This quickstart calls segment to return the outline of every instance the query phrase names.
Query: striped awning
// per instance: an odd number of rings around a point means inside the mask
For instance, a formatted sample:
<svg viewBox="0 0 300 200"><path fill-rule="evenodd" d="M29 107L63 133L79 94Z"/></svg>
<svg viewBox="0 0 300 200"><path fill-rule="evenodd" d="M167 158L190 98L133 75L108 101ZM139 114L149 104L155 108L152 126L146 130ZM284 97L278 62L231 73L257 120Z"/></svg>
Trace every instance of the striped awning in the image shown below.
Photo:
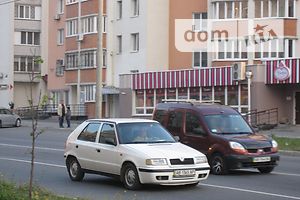
<svg viewBox="0 0 300 200"><path fill-rule="evenodd" d="M268 84L295 84L300 83L300 61L299 57L294 59L290 59L270 60L265 62L266 68L266 72L265 83Z"/></svg>
<svg viewBox="0 0 300 200"><path fill-rule="evenodd" d="M143 89L152 89L173 88L178 88L197 87L214 86L218 86L235 85L236 83L232 81L231 75L232 71L231 66L227 67L221 67L203 68L191 70L166 71L156 72L151 72L132 74L132 89L136 90Z"/></svg>

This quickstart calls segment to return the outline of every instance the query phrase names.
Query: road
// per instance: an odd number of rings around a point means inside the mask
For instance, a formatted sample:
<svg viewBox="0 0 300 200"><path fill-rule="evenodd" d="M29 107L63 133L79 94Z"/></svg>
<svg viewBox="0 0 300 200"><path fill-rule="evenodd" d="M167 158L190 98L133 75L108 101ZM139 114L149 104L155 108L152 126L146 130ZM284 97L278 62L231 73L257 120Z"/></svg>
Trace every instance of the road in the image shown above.
<svg viewBox="0 0 300 200"><path fill-rule="evenodd" d="M145 186L141 191L128 191L123 188L121 183L113 179L96 175L86 175L83 182L72 182L69 178L64 163L63 155L64 143L70 132L70 129L57 129L55 124L42 124L43 128L49 127L44 132L38 139L36 153L35 183L47 189L60 195L74 197L83 197L89 199L98 199L121 200L133 199L140 200L172 200L176 199L193 200L197 199L206 200L218 199L245 200L254 200L258 199L262 200L295 199L300 200L300 157L281 156L280 164L273 173L265 175L260 174L255 170L239 170L225 176L218 176L210 175L206 181L202 182L196 187L189 187ZM0 175L18 184L28 183L30 166L29 162L30 160L29 148L31 144L30 131L30 127L25 125L20 128L4 128L0 129Z"/></svg>

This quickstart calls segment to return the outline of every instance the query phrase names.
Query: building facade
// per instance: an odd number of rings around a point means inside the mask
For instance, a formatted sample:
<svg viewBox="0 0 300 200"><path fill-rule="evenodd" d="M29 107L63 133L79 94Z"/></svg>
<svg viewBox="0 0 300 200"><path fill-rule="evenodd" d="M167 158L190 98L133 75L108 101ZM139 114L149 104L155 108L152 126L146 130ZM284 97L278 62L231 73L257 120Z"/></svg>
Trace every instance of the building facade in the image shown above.
<svg viewBox="0 0 300 200"><path fill-rule="evenodd" d="M295 124L300 123L299 112L299 95L298 91L299 62L297 58L299 53L298 47L299 19L299 2L292 0L288 1L272 0L224 1L169 1L169 37L168 41L169 47L169 65L163 70L146 70L146 72L121 75L122 79L120 85L131 89L132 96L127 92L127 101L133 106L127 108L131 116L146 117L151 115L156 104L164 99L189 99L219 101L236 109L242 113L247 113L252 110L263 110L278 108L279 122ZM283 32L275 38L255 44L250 51L247 45L245 50L242 42L228 37L212 40L211 44L216 48L212 51L202 47L189 52L182 52L177 48L175 35L176 31L175 19L192 19L191 30L196 33L207 29L204 19L213 20L210 26L214 28L233 28L238 31L236 37L240 36L244 21L253 21L250 29L254 29L254 34L260 35L257 26L261 28L266 24L270 26L270 20L280 20ZM249 84L247 78L236 80L233 76L233 70L232 65L236 63L243 63L247 64L246 71L251 72ZM152 43L160 43L161 40L156 40Z"/></svg>
<svg viewBox="0 0 300 200"><path fill-rule="evenodd" d="M44 23L46 23L48 17L47 8L48 4L47 1L36 0L32 1L26 0L22 0L14 3L14 42L13 40L14 48L14 59L11 65L11 69L13 69L14 75L13 96L14 94L13 100L16 107L29 106L28 100L31 99L30 88L32 85L33 97L33 104L37 106L39 102L43 97L46 92L47 76L47 28Z"/></svg>
<svg viewBox="0 0 300 200"><path fill-rule="evenodd" d="M5 16L0 19L0 24L6 29L3 29L0 33L0 44L1 42L0 55L1 59L0 66L0 97L1 95L0 103L0 107L8 107L10 102L14 101L13 100L13 71L11 68L13 61L13 37L10 37L13 35L14 31L14 27L13 23L11 23L14 19L14 5L13 3L9 3L8 4L6 0L1 0L0 3L0 12Z"/></svg>

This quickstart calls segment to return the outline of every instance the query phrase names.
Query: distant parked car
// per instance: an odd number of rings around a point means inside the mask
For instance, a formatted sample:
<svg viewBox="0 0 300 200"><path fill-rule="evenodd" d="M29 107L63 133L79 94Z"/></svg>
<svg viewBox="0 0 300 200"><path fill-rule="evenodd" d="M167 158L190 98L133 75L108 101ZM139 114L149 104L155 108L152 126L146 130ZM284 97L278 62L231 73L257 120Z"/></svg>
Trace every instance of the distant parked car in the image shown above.
<svg viewBox="0 0 300 200"><path fill-rule="evenodd" d="M8 109L4 108L0 108L0 127L7 127L11 126L20 127L21 125L21 119L19 115L13 113Z"/></svg>
<svg viewBox="0 0 300 200"><path fill-rule="evenodd" d="M66 142L65 154L64 155L68 172L71 180L76 181L81 181L86 173L92 173L115 177L123 183L125 188L132 190L140 188L142 184L175 185L196 185L201 181L208 177L210 169L206 156L198 151L176 141L174 137L156 121L141 119L108 119L102 120L87 120L80 125L71 133Z"/></svg>

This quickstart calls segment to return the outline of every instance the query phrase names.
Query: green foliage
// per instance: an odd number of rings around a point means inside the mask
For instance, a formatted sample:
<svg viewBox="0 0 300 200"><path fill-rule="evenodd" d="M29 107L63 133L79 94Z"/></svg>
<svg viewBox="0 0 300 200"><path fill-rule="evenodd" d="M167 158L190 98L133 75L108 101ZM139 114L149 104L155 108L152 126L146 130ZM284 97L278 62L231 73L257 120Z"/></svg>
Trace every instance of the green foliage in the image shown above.
<svg viewBox="0 0 300 200"><path fill-rule="evenodd" d="M15 185L2 180L0 180L0 199L3 200L27 200L29 199L28 194L28 185L18 186ZM78 198L69 198L55 195L41 188L35 187L34 186L32 198L34 200L73 200Z"/></svg>
<svg viewBox="0 0 300 200"><path fill-rule="evenodd" d="M279 146L279 150L298 151L300 151L300 138L292 138L278 137L273 135L272 138L277 142Z"/></svg>

